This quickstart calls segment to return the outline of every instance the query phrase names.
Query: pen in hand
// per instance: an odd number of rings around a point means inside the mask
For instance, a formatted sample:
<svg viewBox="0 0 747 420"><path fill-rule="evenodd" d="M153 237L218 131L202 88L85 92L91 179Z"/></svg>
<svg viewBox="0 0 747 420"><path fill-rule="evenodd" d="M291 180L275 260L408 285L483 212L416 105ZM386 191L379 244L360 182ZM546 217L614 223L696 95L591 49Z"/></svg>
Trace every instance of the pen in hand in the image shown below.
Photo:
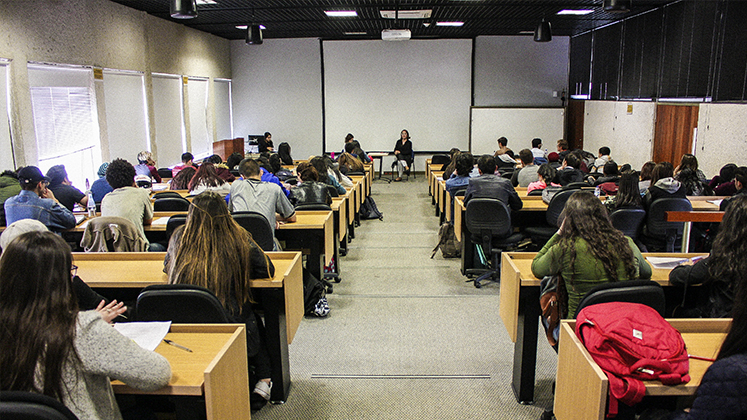
<svg viewBox="0 0 747 420"><path fill-rule="evenodd" d="M192 352L192 350L173 341L168 339L163 339L163 341L172 346L179 348L188 352Z"/></svg>

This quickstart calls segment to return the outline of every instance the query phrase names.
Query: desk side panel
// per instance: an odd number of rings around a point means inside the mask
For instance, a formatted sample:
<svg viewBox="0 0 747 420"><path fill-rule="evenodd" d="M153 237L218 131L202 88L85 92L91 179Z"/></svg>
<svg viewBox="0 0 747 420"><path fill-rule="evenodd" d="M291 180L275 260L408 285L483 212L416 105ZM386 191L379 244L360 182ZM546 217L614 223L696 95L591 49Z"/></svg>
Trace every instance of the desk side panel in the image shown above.
<svg viewBox="0 0 747 420"><path fill-rule="evenodd" d="M285 293L287 339L289 344L291 344L296 333L304 316L305 310L305 306L303 288L303 280L301 255L299 252L293 263L286 274L284 283Z"/></svg>
<svg viewBox="0 0 747 420"><path fill-rule="evenodd" d="M520 272L514 263L509 253L504 252L501 256L502 261L501 268L500 298L499 314L512 342L516 343L518 332L519 298L521 281Z"/></svg>
<svg viewBox="0 0 747 420"><path fill-rule="evenodd" d="M205 396L207 416L208 420L234 419L247 420L251 418L250 411L249 384L247 360L246 333L244 328L240 327L207 369L205 373Z"/></svg>

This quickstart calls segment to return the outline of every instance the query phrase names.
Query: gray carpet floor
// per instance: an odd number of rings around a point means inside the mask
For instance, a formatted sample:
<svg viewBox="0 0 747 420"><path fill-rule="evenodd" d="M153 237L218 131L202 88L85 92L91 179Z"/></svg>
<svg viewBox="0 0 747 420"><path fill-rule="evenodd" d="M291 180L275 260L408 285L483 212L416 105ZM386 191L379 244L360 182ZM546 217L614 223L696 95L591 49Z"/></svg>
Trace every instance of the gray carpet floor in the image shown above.
<svg viewBox="0 0 747 420"><path fill-rule="evenodd" d="M514 348L498 315L499 285L488 283L478 290L459 273L459 259L430 258L431 251L437 242L438 223L425 180L419 175L416 180L390 184L380 181L374 182L372 195L385 219L362 221L347 255L340 260L342 280L328 297L332 313L326 318L304 318L290 348L291 386L288 401L282 405L269 405L253 415L254 419L503 419L537 419L552 400L551 386L555 373L556 355L540 336L534 406L517 404L510 386Z"/></svg>

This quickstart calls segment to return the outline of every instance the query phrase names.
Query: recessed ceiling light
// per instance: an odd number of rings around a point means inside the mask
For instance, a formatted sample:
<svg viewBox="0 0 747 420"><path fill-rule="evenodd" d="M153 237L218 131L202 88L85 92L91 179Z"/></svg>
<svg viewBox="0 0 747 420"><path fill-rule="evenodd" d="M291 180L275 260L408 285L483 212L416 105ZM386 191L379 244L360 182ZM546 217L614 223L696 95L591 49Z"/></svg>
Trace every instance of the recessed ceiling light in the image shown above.
<svg viewBox="0 0 747 420"><path fill-rule="evenodd" d="M248 25L238 25L234 28L241 30L246 30L248 29ZM260 29L264 30L267 28L263 25L260 25Z"/></svg>
<svg viewBox="0 0 747 420"><path fill-rule="evenodd" d="M354 11L336 10L333 10L329 11L325 11L325 14L330 17L357 17L357 13L358 12Z"/></svg>
<svg viewBox="0 0 747 420"><path fill-rule="evenodd" d="M363 31L359 31L361 32L343 32L344 35L367 35L367 32Z"/></svg>
<svg viewBox="0 0 747 420"><path fill-rule="evenodd" d="M557 11L557 15L586 15L594 12L594 10L584 9L565 9L558 12Z"/></svg>
<svg viewBox="0 0 747 420"><path fill-rule="evenodd" d="M446 21L442 22L440 21L436 23L436 26L443 26L460 27L464 25L464 22L454 21Z"/></svg>

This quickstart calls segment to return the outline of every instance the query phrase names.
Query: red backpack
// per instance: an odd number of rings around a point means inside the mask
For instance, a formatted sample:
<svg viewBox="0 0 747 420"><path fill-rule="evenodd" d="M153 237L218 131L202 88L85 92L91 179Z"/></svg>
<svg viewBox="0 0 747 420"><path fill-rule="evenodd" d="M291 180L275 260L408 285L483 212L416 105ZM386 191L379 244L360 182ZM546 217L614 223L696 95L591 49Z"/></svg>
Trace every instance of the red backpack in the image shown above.
<svg viewBox="0 0 747 420"><path fill-rule="evenodd" d="M666 385L686 383L690 380L688 355L681 334L674 328L654 309L642 304L623 302L612 302L592 305L582 309L576 319L576 334L583 343L596 363L608 376L610 393L607 417L616 417L619 401L631 406L641 401L645 393L645 386L641 380L659 380Z"/></svg>

